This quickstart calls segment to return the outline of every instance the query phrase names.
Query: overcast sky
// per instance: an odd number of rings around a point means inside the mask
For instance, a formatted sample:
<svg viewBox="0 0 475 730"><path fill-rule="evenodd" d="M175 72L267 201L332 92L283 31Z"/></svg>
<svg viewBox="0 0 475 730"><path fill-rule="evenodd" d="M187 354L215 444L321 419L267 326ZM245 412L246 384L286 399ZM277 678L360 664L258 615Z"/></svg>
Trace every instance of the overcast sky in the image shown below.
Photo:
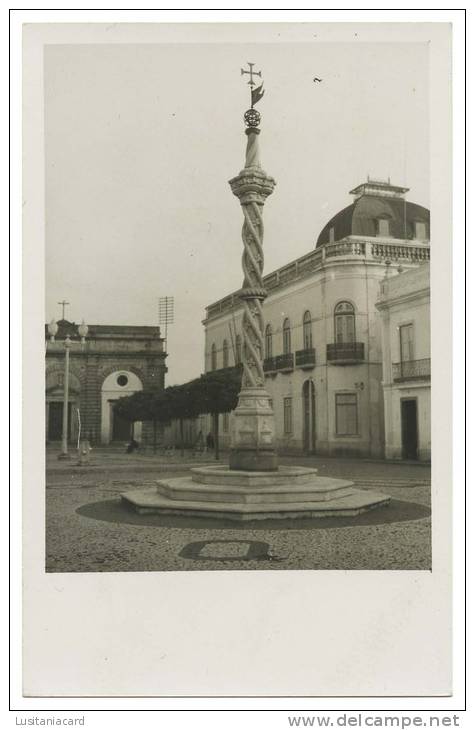
<svg viewBox="0 0 475 730"><path fill-rule="evenodd" d="M175 324L169 328L168 384L182 382L203 372L203 319L205 306L241 286L242 211L227 182L243 168L246 141L242 116L249 105L249 89L239 71L250 60L262 71L266 93L259 106L262 116L260 141L262 167L278 182L265 207L265 273L311 250L327 220L352 201L348 191L371 175L411 187L407 199L429 207L428 46L423 44L317 43L296 44L56 45L45 49L46 225L46 319L61 317L60 299L69 300L66 318L96 324L158 324L158 296L175 296Z"/></svg>

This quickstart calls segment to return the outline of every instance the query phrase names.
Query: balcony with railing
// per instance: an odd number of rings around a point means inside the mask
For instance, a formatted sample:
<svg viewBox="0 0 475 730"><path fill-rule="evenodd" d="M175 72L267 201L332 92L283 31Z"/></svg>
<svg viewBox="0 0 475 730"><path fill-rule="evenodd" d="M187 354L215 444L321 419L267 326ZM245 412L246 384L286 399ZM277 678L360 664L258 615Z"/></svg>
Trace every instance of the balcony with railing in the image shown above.
<svg viewBox="0 0 475 730"><path fill-rule="evenodd" d="M308 348L302 350L296 351L295 356L295 364L297 368L305 369L309 369L314 367L316 363L316 353L315 348Z"/></svg>
<svg viewBox="0 0 475 730"><path fill-rule="evenodd" d="M349 342L347 343L335 343L327 344L327 360L330 364L339 365L344 365L357 364L364 361L364 343L356 342Z"/></svg>
<svg viewBox="0 0 475 730"><path fill-rule="evenodd" d="M425 358L427 359L410 360L397 363L393 363L393 378L394 382L408 381L413 380L430 380L431 374L431 362L430 358Z"/></svg>
<svg viewBox="0 0 475 730"><path fill-rule="evenodd" d="M268 373L268 374L277 372L276 371L276 366L275 362L276 358L271 356L264 359L263 364L264 373Z"/></svg>
<svg viewBox="0 0 475 730"><path fill-rule="evenodd" d="M290 372L294 370L294 357L293 353L287 353L276 356L264 358L263 364L264 374L275 374L279 372Z"/></svg>
<svg viewBox="0 0 475 730"><path fill-rule="evenodd" d="M281 372L290 372L294 370L294 357L293 353L285 353L287 354L282 354L275 357L275 367L276 371Z"/></svg>

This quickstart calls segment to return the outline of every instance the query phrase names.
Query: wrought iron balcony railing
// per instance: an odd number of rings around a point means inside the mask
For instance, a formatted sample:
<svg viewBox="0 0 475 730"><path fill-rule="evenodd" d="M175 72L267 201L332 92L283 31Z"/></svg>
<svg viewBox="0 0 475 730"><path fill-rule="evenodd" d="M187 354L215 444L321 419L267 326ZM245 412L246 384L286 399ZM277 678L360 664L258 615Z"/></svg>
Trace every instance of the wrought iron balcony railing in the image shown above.
<svg viewBox="0 0 475 730"><path fill-rule="evenodd" d="M393 378L394 382L409 380L423 380L430 379L431 373L431 362L430 358L417 360L405 361L398 363L393 363Z"/></svg>
<svg viewBox="0 0 475 730"><path fill-rule="evenodd" d="M327 345L327 361L333 364L353 364L361 362L364 360L364 343L356 342L351 342L347 343L333 343Z"/></svg>
<svg viewBox="0 0 475 730"><path fill-rule="evenodd" d="M315 348L309 348L301 350L295 352L295 361L296 367L304 369L314 367L316 363L316 353Z"/></svg>
<svg viewBox="0 0 475 730"><path fill-rule="evenodd" d="M276 370L275 362L276 358L274 357L268 357L264 359L263 364L263 368L265 373L269 373L277 371Z"/></svg>
<svg viewBox="0 0 475 730"><path fill-rule="evenodd" d="M282 354L275 357L275 370L282 372L291 372L294 368L294 357L293 353L285 353L287 354Z"/></svg>

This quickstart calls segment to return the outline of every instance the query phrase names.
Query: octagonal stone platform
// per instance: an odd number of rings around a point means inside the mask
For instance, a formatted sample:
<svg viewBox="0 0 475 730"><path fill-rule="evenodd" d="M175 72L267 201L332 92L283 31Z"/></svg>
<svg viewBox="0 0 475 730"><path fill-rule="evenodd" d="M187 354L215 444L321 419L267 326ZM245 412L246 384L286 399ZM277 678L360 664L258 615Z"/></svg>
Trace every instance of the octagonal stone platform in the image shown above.
<svg viewBox="0 0 475 730"><path fill-rule="evenodd" d="M222 518L235 520L343 516L354 516L371 509L389 504L390 497L384 494L356 489L351 481L326 477L319 477L315 468L281 466L276 472L248 472L232 470L225 466L191 468L191 476L156 481L156 486L129 491L121 495L123 501L130 505L139 513L152 513Z"/></svg>

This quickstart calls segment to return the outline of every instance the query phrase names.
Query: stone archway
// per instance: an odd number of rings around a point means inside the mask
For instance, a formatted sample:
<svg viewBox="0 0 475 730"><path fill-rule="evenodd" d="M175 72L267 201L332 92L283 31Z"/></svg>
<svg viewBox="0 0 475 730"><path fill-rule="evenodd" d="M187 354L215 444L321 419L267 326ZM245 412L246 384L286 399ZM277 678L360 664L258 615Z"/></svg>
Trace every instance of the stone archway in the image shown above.
<svg viewBox="0 0 475 730"><path fill-rule="evenodd" d="M129 424L114 414L114 404L120 397L129 396L143 389L142 382L136 373L129 369L120 370L116 368L106 376L102 384L101 393L101 444L108 444L114 441L124 443L132 437L139 441L141 437L141 423Z"/></svg>

